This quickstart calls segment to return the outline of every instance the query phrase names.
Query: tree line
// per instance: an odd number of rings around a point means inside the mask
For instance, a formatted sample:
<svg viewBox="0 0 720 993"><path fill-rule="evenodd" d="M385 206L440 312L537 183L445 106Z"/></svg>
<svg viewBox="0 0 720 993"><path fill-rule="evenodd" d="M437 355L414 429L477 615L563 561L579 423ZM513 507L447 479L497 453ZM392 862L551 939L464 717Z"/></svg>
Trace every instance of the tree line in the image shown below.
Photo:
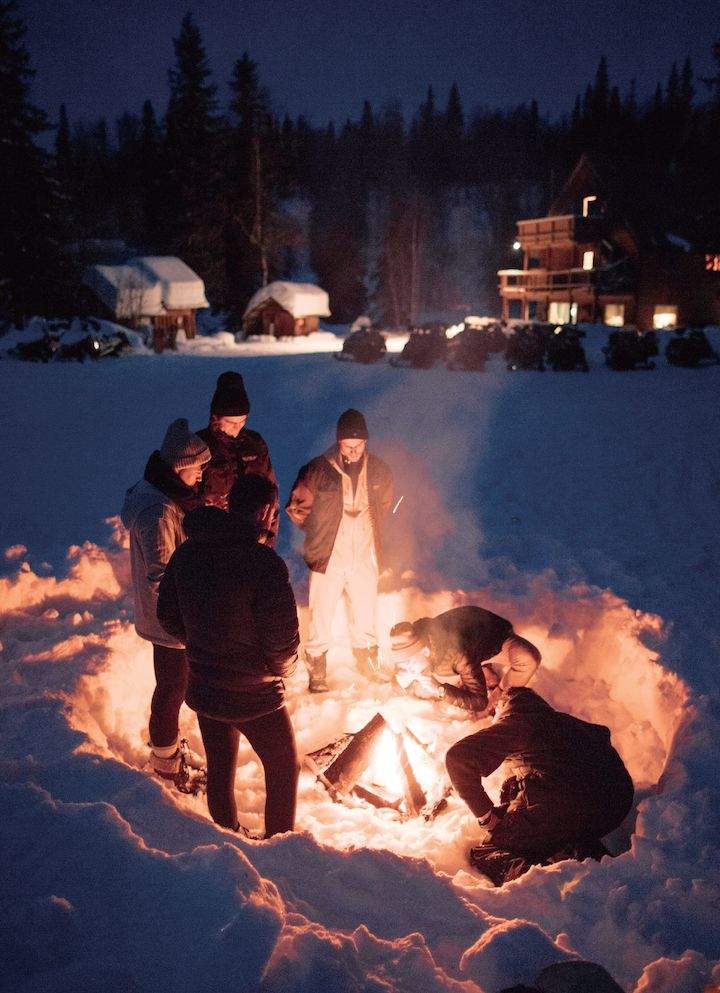
<svg viewBox="0 0 720 993"><path fill-rule="evenodd" d="M568 114L555 121L542 116L535 101L505 111L481 108L467 115L456 84L440 102L432 88L409 122L395 103L375 109L366 101L358 119L320 127L276 113L253 60L246 52L235 61L224 100L212 75L199 29L189 13L181 20L169 74L169 101L161 118L148 100L139 113L125 112L115 124L71 122L61 106L50 152L37 141L50 123L28 98L32 69L15 0L0 0L0 229L0 317L17 319L33 313L76 313L78 262L68 247L94 239L120 239L146 253L179 255L204 279L211 304L238 316L254 289L274 278L289 277L304 262L329 293L334 320L348 321L369 308L386 324L400 325L437 312L475 308L491 313L497 310L496 269L513 264L512 244L516 219L544 213L583 150L611 159L632 189L635 204L650 219L695 242L720 241L720 45L714 47L718 72L710 79L695 79L690 61L673 66L650 100L638 101L633 83L624 93L610 81L605 58Z"/></svg>

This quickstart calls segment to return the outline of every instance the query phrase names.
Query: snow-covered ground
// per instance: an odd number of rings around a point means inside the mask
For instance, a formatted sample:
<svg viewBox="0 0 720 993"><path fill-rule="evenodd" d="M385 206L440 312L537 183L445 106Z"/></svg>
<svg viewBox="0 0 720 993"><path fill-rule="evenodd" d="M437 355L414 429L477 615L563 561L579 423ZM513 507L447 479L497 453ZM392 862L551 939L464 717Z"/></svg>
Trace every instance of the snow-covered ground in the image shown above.
<svg viewBox="0 0 720 993"><path fill-rule="evenodd" d="M236 345L227 334L182 345L179 354L143 355L86 365L0 362L0 416L4 425L0 481L2 721L0 725L0 844L7 867L0 900L8 925L0 937L4 967L0 988L16 991L330 991L494 991L533 979L547 963L579 957L598 962L633 993L699 993L720 980L718 662L720 653L718 500L720 496L720 367L682 371L663 362L653 372L612 373L600 364L602 336L589 333L590 374L508 373L496 357L483 374L354 366L333 361L320 342ZM394 566L378 609L384 638L392 622L471 601L508 615L544 652L536 689L563 709L608 724L638 786L640 803L629 850L602 863L566 863L533 871L498 891L468 869L464 854L475 838L473 820L456 798L435 822L401 821L370 807L336 805L307 772L301 777L297 833L261 843L243 841L211 824L202 798L183 798L155 782L144 769L147 711L152 685L150 650L132 630L125 537L115 518L126 487L141 476L145 460L175 416L203 426L217 375L229 367L243 372L252 404L250 422L268 441L285 498L298 467L330 442L337 415L351 404L366 411L374 446L393 466L402 503L395 518ZM436 758L414 756L428 788L440 789L443 751L477 724L354 678L340 613L329 695L309 698L301 671L289 683L289 703L302 752L311 750L383 713L392 725L409 727ZM249 748L242 749L237 785L239 807L250 828L262 828L263 781ZM280 534L305 623L306 577L288 521ZM193 747L202 747L192 713L183 710L183 725Z"/></svg>

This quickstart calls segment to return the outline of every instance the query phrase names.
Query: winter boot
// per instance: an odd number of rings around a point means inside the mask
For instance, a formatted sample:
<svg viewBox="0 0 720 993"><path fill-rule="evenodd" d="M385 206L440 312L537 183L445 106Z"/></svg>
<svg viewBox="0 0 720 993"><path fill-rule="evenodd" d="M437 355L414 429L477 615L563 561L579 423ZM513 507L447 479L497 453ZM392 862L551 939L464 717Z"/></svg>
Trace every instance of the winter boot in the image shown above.
<svg viewBox="0 0 720 993"><path fill-rule="evenodd" d="M161 778L175 783L181 773L182 757L178 739L170 746L157 746L150 743L151 753L150 762L156 775Z"/></svg>
<svg viewBox="0 0 720 993"><path fill-rule="evenodd" d="M326 680L327 654L323 653L322 655L314 657L306 654L305 660L309 675L309 689L310 693L323 693L328 691L328 686Z"/></svg>
<svg viewBox="0 0 720 993"><path fill-rule="evenodd" d="M362 675L369 680L377 682L386 682L390 679L382 670L380 665L377 645L367 648L353 648L353 654L355 658L358 671Z"/></svg>
<svg viewBox="0 0 720 993"><path fill-rule="evenodd" d="M183 738L173 745L164 747L151 745L151 763L155 773L158 777L170 782L181 792L194 795L205 791L207 780L206 770L200 757L190 750L187 739Z"/></svg>

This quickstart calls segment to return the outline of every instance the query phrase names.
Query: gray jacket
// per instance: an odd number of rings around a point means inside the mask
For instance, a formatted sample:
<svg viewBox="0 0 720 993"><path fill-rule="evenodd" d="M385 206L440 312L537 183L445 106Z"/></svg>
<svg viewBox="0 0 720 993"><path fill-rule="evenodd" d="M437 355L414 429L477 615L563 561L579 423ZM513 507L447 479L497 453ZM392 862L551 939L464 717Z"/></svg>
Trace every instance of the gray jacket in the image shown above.
<svg viewBox="0 0 720 993"><path fill-rule="evenodd" d="M186 538L183 526L184 510L160 490L143 478L127 491L121 514L123 523L130 533L130 551L135 610L135 626L138 635L154 644L172 648L185 647L166 632L157 620L157 604L159 584L171 555Z"/></svg>

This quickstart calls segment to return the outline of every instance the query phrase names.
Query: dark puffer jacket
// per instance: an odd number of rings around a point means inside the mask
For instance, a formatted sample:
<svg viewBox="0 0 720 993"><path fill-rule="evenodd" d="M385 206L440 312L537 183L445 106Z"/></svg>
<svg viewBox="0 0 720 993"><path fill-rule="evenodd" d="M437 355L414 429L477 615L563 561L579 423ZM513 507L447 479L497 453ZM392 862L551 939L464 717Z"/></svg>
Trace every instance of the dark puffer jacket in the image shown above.
<svg viewBox="0 0 720 993"><path fill-rule="evenodd" d="M274 548L279 526L279 497L276 477L271 462L267 444L259 433L245 428L234 438L215 428L211 425L195 433L207 443L211 453L211 459L204 469L200 493L202 504L227 510L230 492L239 476L250 473L259 475L268 480L274 488L275 497L273 504L269 507L265 525L268 535L267 544Z"/></svg>
<svg viewBox="0 0 720 993"><path fill-rule="evenodd" d="M437 676L458 674L462 684L458 687L445 683L445 699L466 710L481 712L486 708L488 700L486 682L482 664L498 654L507 638L514 634L512 624L507 620L479 606L467 605L448 610L434 618L420 618L413 625L417 634L430 645L431 653L430 660L433 673Z"/></svg>
<svg viewBox="0 0 720 993"><path fill-rule="evenodd" d="M493 833L493 841L511 850L532 848L551 839L551 844L582 836L601 837L618 826L629 811L633 798L633 784L620 756L611 744L610 731L606 726L589 723L554 709L535 692L524 687L510 689L501 701L493 725L457 743L447 754L448 769L452 768L454 748L459 756L472 754L477 778L487 777L508 760L518 791L508 813ZM477 806L489 810L493 803L479 784ZM533 816L532 830L537 837L524 837L531 824L522 810L529 810ZM483 809L476 809L477 816L482 816Z"/></svg>
<svg viewBox="0 0 720 993"><path fill-rule="evenodd" d="M190 672L187 702L192 709L220 720L243 720L272 712L283 705L284 691L283 678L294 670L299 642L297 611L287 569L282 559L271 548L257 543L256 535L240 526L233 517L216 508L203 507L189 513L184 520L188 540L176 550L168 564L160 586L157 611L159 621L167 631L186 644Z"/></svg>
<svg viewBox="0 0 720 993"><path fill-rule="evenodd" d="M302 467L292 488L286 510L291 520L305 531L303 557L310 570L325 573L333 549L343 513L343 494L341 473L331 464L331 459L338 458L338 446L332 446L329 450ZM382 533L385 520L392 503L393 483L391 470L384 461L369 451L365 456L367 460L367 476L369 507L377 561L382 569Z"/></svg>

